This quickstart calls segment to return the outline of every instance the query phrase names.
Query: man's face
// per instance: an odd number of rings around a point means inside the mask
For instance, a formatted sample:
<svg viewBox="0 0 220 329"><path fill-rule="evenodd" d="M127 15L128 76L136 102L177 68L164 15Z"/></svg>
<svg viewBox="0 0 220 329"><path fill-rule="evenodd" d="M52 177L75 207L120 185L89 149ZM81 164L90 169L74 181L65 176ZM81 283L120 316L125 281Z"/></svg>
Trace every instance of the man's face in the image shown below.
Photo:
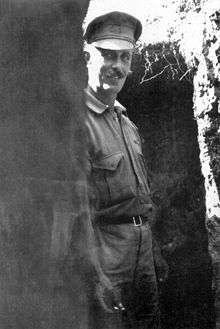
<svg viewBox="0 0 220 329"><path fill-rule="evenodd" d="M122 88L124 84L130 70L133 50L114 50L98 48L93 47L93 49L90 53L90 60L87 66L88 66L89 84L95 92L98 92L104 90L117 94Z"/></svg>

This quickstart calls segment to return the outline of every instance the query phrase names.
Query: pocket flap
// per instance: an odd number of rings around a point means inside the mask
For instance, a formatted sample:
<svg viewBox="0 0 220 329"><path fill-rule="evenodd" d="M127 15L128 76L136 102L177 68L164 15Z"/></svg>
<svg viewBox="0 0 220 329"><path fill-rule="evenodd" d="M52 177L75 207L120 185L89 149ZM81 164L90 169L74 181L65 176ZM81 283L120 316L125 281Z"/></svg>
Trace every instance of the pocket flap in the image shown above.
<svg viewBox="0 0 220 329"><path fill-rule="evenodd" d="M123 153L121 152L117 152L119 153L113 153L115 154L108 155L103 158L92 162L92 164L93 168L97 169L101 169L110 170L112 171L116 170L118 166L120 161L123 157Z"/></svg>

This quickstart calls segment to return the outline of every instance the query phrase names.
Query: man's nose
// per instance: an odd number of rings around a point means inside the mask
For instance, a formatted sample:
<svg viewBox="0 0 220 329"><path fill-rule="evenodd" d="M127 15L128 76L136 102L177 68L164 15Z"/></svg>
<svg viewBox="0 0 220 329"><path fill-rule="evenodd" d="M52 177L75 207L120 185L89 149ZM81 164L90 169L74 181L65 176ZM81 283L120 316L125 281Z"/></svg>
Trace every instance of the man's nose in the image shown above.
<svg viewBox="0 0 220 329"><path fill-rule="evenodd" d="M120 57L116 57L118 58L115 58L112 64L112 67L115 68L120 68L122 65L122 61Z"/></svg>

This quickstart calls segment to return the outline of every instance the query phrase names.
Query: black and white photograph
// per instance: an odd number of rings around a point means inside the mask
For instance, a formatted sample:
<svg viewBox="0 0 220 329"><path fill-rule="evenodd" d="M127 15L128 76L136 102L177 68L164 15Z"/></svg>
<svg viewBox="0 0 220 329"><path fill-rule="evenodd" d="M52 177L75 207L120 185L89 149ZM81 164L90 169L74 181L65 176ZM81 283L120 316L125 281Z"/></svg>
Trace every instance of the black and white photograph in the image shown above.
<svg viewBox="0 0 220 329"><path fill-rule="evenodd" d="M0 0L0 329L220 329L220 0Z"/></svg>

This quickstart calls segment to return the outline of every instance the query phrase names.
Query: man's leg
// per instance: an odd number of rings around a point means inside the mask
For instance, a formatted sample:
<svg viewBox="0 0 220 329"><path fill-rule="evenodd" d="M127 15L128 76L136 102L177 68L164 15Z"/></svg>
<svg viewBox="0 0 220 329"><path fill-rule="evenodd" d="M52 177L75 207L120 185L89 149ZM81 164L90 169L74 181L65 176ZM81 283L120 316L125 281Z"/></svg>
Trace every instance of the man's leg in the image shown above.
<svg viewBox="0 0 220 329"><path fill-rule="evenodd" d="M129 281L132 271L134 259L136 254L133 240L135 237L133 229L130 225L106 225L96 227L95 232L97 244L97 250L101 266L105 274L109 279L113 286L114 292L117 297L117 301L121 301L121 283L124 280ZM93 325L91 325L91 329L122 329L122 311L112 309L112 313L106 311L97 305L93 305L91 309L91 313Z"/></svg>
<svg viewBox="0 0 220 329"><path fill-rule="evenodd" d="M158 302L158 292L152 250L152 236L150 227L147 225L140 228L140 246L137 252L137 257L133 280L132 282L123 286L122 293L122 300L126 309L123 319L125 328L128 329L160 329L160 314Z"/></svg>

